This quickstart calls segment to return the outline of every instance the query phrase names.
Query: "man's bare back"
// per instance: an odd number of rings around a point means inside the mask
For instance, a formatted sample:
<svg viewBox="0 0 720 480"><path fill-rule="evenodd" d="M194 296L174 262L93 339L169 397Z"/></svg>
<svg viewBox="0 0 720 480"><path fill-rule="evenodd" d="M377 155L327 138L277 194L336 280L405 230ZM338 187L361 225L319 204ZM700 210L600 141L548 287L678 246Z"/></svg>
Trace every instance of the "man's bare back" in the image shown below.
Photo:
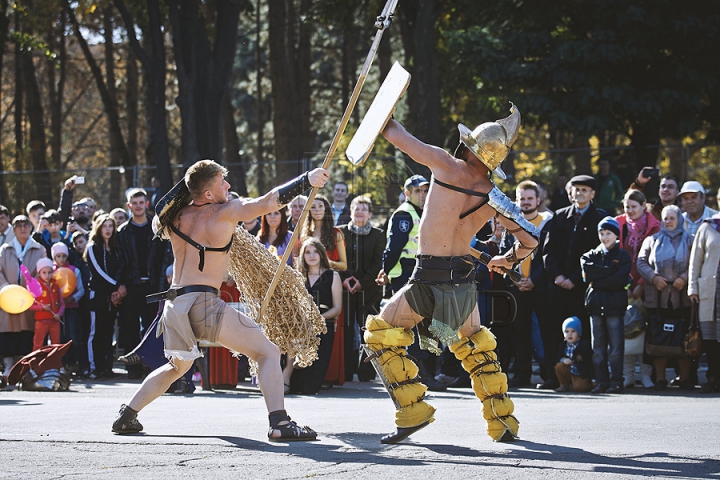
<svg viewBox="0 0 720 480"><path fill-rule="evenodd" d="M202 272L198 268L200 257L200 251L172 232L171 237L172 248L175 256L174 265L174 272L178 272L173 279L173 286L200 285L208 285L219 289L226 273L230 258L228 254L221 252L204 252L204 267ZM199 244L208 247L222 248L227 245L234 233L236 223L218 221L219 211L225 208L230 204L207 204L200 206L190 205L184 208L173 222L176 228ZM239 199L232 202L240 202Z"/></svg>

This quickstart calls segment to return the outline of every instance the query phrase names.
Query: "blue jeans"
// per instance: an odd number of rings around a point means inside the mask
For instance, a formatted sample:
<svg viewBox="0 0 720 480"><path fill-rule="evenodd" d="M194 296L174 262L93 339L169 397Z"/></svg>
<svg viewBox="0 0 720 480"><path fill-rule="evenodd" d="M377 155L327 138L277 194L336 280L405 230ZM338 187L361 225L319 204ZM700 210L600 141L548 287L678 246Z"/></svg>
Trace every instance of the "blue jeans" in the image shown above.
<svg viewBox="0 0 720 480"><path fill-rule="evenodd" d="M613 316L591 315L593 359L595 377L598 385L605 386L615 386L623 388L624 335L624 322L622 317ZM612 373L609 377L608 368L608 362Z"/></svg>

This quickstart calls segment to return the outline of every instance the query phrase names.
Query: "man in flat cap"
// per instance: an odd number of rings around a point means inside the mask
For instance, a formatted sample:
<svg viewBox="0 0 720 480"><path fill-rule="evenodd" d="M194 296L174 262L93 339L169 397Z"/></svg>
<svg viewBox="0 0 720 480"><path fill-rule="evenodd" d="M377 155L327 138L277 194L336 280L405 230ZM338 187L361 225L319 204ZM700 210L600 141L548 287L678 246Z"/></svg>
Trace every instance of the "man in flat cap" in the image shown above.
<svg viewBox="0 0 720 480"><path fill-rule="evenodd" d="M537 387L543 389L554 389L560 386L554 374L554 352L558 352L559 345L562 340L561 329L562 322L569 317L576 316L580 318L585 331L590 331L589 319L584 306L584 294L586 289L582 277L580 258L584 252L592 250L598 246L597 225L606 213L596 208L592 202L595 195L596 180L590 175L577 175L570 180L572 205L556 211L547 236L544 259L549 278L548 295L549 306L545 322L540 325L546 359L545 366L549 378Z"/></svg>

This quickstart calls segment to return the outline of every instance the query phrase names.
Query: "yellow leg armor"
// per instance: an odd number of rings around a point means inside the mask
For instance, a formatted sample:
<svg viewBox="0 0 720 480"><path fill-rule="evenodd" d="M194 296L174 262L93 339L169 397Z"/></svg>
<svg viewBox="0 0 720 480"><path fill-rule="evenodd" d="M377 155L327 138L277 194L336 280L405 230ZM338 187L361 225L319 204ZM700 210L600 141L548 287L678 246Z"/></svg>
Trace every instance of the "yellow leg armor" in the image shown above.
<svg viewBox="0 0 720 480"><path fill-rule="evenodd" d="M413 333L400 327L394 327L377 316L369 316L366 322L366 330L364 334L367 349L371 352L370 357L373 364L396 406L395 424L401 428L412 428L427 422L432 422L435 409L423 400L427 389L418 379L418 366L407 357L405 347L411 345L415 339Z"/></svg>
<svg viewBox="0 0 720 480"><path fill-rule="evenodd" d="M512 401L507 394L507 376L502 372L494 350L497 344L494 336L488 329L483 327L480 331L469 337L463 337L449 348L462 363L463 368L470 374L473 389L476 395L483 403L483 415L488 423L487 432L495 442L517 438L519 427L519 423L513 414L514 406Z"/></svg>

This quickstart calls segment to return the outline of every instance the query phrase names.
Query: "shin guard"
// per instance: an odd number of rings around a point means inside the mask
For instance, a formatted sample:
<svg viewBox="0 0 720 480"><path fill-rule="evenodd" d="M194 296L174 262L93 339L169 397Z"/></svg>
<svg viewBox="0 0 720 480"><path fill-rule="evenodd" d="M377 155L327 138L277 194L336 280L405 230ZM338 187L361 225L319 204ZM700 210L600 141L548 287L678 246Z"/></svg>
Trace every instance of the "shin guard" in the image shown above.
<svg viewBox="0 0 720 480"><path fill-rule="evenodd" d="M423 400L428 387L419 382L417 365L407 356L405 348L414 342L414 334L399 327L394 327L378 317L370 315L366 322L366 330L364 334L368 359L373 365L381 379L396 407L396 425L401 428L409 428L432 422L435 409Z"/></svg>
<svg viewBox="0 0 720 480"><path fill-rule="evenodd" d="M488 423L487 432L494 441L502 441L517 438L519 427L519 423L513 414L514 406L512 401L507 394L508 385L506 374L502 373L501 368L494 350L497 344L494 336L486 327L468 338L463 337L449 348L462 363L463 368L470 374L473 389L476 395L483 403L483 415Z"/></svg>

